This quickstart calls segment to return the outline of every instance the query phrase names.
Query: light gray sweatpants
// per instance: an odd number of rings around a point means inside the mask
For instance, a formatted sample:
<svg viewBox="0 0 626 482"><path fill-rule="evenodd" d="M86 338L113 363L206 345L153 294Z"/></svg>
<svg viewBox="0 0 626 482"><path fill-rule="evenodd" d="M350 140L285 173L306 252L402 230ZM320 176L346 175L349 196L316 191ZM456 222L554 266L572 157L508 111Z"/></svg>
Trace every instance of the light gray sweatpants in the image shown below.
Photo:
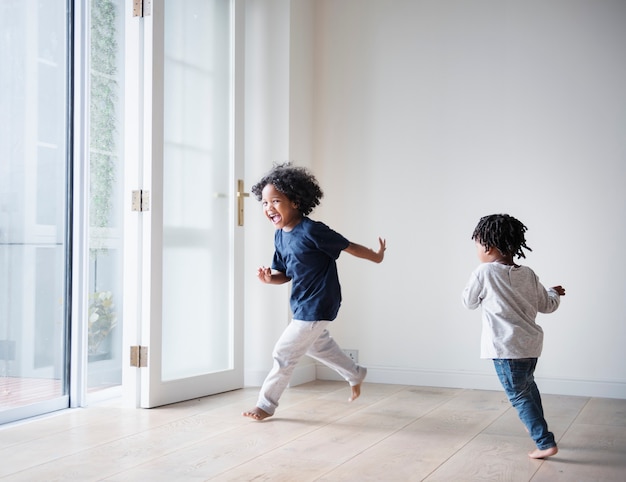
<svg viewBox="0 0 626 482"><path fill-rule="evenodd" d="M275 345L273 352L273 367L262 385L258 399L257 406L272 416L278 405L278 401L288 384L297 363L305 354L333 369L352 386L357 385L363 381L367 372L366 368L356 364L350 357L346 355L330 335L326 328L330 322L325 320L309 322L294 319L286 328Z"/></svg>

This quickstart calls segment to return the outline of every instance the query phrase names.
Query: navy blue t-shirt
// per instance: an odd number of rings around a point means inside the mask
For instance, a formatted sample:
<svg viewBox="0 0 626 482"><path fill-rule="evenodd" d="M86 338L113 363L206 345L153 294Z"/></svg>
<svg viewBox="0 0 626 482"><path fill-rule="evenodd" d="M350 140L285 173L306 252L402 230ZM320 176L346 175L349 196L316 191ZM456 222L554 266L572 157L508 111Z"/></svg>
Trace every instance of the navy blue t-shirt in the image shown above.
<svg viewBox="0 0 626 482"><path fill-rule="evenodd" d="M294 319L305 321L332 320L336 318L341 302L341 290L337 271L336 260L344 249L348 247L350 243L347 239L321 222L314 221L307 217L303 218L289 233L280 229L275 232L275 250L272 268L285 273L292 280L291 298L290 303Z"/></svg>

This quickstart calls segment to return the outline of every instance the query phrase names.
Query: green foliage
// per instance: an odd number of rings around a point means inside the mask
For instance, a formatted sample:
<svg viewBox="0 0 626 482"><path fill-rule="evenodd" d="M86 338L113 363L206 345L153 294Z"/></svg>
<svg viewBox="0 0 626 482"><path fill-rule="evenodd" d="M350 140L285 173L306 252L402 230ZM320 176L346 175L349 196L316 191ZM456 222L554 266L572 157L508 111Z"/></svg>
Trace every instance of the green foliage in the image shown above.
<svg viewBox="0 0 626 482"><path fill-rule="evenodd" d="M116 7L112 0L92 0L91 5L91 59L92 67L96 66L99 71L103 73L111 76L116 73L116 60L117 48L115 24L117 17Z"/></svg>
<svg viewBox="0 0 626 482"><path fill-rule="evenodd" d="M118 83L115 78L118 49L116 38L116 8L113 0L91 0L90 101L90 226L95 227L109 227L113 203L114 187L116 176L116 106L118 98Z"/></svg>
<svg viewBox="0 0 626 482"><path fill-rule="evenodd" d="M98 277L98 257L107 251L105 242L109 228L113 227L111 221L114 203L116 175L116 167L118 160L116 143L118 135L116 123L119 85L116 79L117 71L118 46L116 39L116 24L117 18L116 3L112 0L91 0L90 61L90 86L89 90L90 108L89 182L90 198L89 210L90 238L90 255L94 263L94 292L89 295L88 326L88 355L98 355L102 348L101 344L107 339L117 323L117 316L111 291L97 291Z"/></svg>

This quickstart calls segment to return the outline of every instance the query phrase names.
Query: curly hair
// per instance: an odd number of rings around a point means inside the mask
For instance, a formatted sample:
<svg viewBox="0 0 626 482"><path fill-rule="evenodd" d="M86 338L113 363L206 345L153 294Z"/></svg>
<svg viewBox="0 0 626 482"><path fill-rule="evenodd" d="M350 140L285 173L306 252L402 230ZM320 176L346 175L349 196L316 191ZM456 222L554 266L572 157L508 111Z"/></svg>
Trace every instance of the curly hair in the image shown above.
<svg viewBox="0 0 626 482"><path fill-rule="evenodd" d="M295 203L300 213L305 216L312 212L315 207L320 204L323 193L315 177L306 168L294 166L289 162L280 164L275 163L273 167L262 179L252 186L251 191L259 202L262 197L262 191L266 185L271 184L280 192L284 194L289 200Z"/></svg>
<svg viewBox="0 0 626 482"><path fill-rule="evenodd" d="M498 249L503 256L508 256L522 258L526 257L522 249L532 251L532 249L526 245L525 234L527 227L521 222L515 218L507 214L492 214L481 218L473 232L471 239L477 241L487 249L494 247Z"/></svg>

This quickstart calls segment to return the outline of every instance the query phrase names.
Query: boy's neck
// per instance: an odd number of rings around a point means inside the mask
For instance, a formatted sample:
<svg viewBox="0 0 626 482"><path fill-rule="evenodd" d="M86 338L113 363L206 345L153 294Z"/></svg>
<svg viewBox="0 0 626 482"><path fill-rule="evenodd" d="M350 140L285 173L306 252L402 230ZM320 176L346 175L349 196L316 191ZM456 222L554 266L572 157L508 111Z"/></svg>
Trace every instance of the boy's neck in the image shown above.
<svg viewBox="0 0 626 482"><path fill-rule="evenodd" d="M304 217L305 216L301 216L295 220L288 226L281 228L283 232L291 232L295 227L301 223Z"/></svg>
<svg viewBox="0 0 626 482"><path fill-rule="evenodd" d="M490 248L488 251L489 262L493 262L509 266L518 266L514 263L513 256L508 255L504 255L496 248Z"/></svg>
<svg viewBox="0 0 626 482"><path fill-rule="evenodd" d="M492 261L503 265L510 266L519 267L519 265L515 263L512 256L502 256L502 255L498 257Z"/></svg>

